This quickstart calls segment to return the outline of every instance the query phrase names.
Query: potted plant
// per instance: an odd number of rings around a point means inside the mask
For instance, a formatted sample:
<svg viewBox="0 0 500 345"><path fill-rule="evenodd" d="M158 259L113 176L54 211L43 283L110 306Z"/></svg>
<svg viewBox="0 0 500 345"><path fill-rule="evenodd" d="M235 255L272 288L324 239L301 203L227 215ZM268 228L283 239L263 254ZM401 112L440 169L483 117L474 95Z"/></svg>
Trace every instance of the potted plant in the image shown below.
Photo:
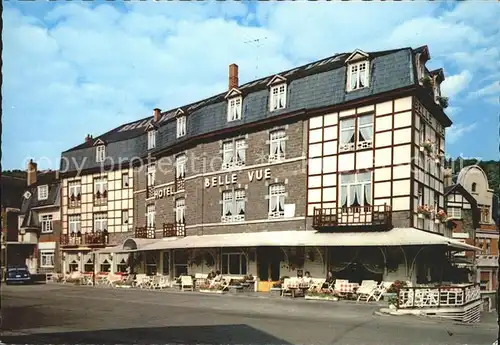
<svg viewBox="0 0 500 345"><path fill-rule="evenodd" d="M448 107L449 103L449 101L448 97L444 97L440 96L438 97L437 98L437 99L442 108L444 108L444 109Z"/></svg>
<svg viewBox="0 0 500 345"><path fill-rule="evenodd" d="M433 149L433 143L428 139L421 144L420 149L421 151L425 151L428 153L426 154L431 154Z"/></svg>
<svg viewBox="0 0 500 345"><path fill-rule="evenodd" d="M423 86L427 88L431 88L432 86L432 79L428 76L426 76L421 79L422 83Z"/></svg>
<svg viewBox="0 0 500 345"><path fill-rule="evenodd" d="M417 209L418 216L419 218L423 218L430 219L431 217L432 212L431 208L427 205L419 205Z"/></svg>
<svg viewBox="0 0 500 345"><path fill-rule="evenodd" d="M435 223L437 224L441 223L445 223L447 221L448 217L444 210L441 209L436 213L435 218Z"/></svg>

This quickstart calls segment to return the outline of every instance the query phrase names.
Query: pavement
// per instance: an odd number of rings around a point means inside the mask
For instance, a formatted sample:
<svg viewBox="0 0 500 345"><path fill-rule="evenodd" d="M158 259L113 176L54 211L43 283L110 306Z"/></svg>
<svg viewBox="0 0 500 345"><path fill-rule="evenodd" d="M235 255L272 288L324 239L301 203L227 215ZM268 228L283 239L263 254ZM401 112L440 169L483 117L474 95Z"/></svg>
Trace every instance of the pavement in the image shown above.
<svg viewBox="0 0 500 345"><path fill-rule="evenodd" d="M1 294L2 320L0 343L7 344L257 344L445 344L491 345L498 335L495 314L484 315L482 323L471 325L458 324L447 320L433 319L410 316L382 316L375 313L381 306L364 303L356 303L313 301L301 299L202 294L197 292L160 291L106 288L52 284L40 284L24 286L2 286Z"/></svg>

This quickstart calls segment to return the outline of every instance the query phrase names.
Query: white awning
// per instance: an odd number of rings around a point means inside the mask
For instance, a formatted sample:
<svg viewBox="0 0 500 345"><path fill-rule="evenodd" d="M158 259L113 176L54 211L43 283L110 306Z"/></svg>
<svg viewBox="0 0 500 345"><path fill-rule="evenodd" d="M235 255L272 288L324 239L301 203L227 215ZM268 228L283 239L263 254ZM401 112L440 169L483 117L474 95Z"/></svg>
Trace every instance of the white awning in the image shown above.
<svg viewBox="0 0 500 345"><path fill-rule="evenodd" d="M384 232L353 232L319 233L315 231L279 231L221 234L212 235L190 236L179 238L171 238L159 239L139 249L143 251L169 249L198 248L237 247L272 246L385 246L441 245L466 250L480 250L479 248L439 235L412 228L395 228Z"/></svg>
<svg viewBox="0 0 500 345"><path fill-rule="evenodd" d="M94 251L96 254L115 253L126 253L135 252L143 249L146 245L154 243L158 241L158 239L153 239L131 238L126 239L122 245L112 246L114 247L109 247Z"/></svg>

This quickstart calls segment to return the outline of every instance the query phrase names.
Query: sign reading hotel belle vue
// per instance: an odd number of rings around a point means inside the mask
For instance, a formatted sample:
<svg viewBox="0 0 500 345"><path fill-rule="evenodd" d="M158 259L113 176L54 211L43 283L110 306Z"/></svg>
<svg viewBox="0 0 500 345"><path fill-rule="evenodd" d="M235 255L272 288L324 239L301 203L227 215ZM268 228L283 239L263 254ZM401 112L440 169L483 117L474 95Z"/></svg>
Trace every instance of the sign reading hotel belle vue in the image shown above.
<svg viewBox="0 0 500 345"><path fill-rule="evenodd" d="M205 188L234 184L238 183L238 176L235 172L231 174L221 175L203 179ZM248 182L259 181L263 179L271 179L271 173L270 168L266 169L252 170L247 172L248 178Z"/></svg>
<svg viewBox="0 0 500 345"><path fill-rule="evenodd" d="M203 179L205 188L234 184L238 183L238 176L236 172L231 174L221 175ZM247 176L248 182L258 181L271 178L271 172L270 168L263 169L251 170L247 172ZM175 192L173 187L165 187L160 189L155 190L154 195L156 199L173 196Z"/></svg>

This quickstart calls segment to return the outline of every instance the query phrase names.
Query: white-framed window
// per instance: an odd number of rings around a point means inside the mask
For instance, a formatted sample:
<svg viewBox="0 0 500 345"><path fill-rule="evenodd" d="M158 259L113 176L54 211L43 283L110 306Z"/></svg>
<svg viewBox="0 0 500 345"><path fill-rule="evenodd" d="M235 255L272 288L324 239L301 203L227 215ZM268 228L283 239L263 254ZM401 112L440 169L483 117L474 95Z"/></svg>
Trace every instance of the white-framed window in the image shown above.
<svg viewBox="0 0 500 345"><path fill-rule="evenodd" d="M179 198L175 200L175 217L176 223L180 223L184 224L185 222L185 198Z"/></svg>
<svg viewBox="0 0 500 345"><path fill-rule="evenodd" d="M40 251L40 261L41 267L54 267L55 258L55 254L54 251L45 250L41 250L43 251Z"/></svg>
<svg viewBox="0 0 500 345"><path fill-rule="evenodd" d="M41 226L41 233L52 233L53 231L53 216L51 215L42 215L40 220Z"/></svg>
<svg viewBox="0 0 500 345"><path fill-rule="evenodd" d="M48 189L49 191L48 185L41 185L43 186L38 186L38 200L44 200L48 199Z"/></svg>
<svg viewBox="0 0 500 345"><path fill-rule="evenodd" d="M462 217L462 209L459 207L448 207L447 213L448 213L447 215L452 218L457 219L461 219Z"/></svg>
<svg viewBox="0 0 500 345"><path fill-rule="evenodd" d="M72 181L68 183L68 194L70 198L75 197L73 198L77 198L79 194L81 197L81 186L80 181Z"/></svg>
<svg viewBox="0 0 500 345"><path fill-rule="evenodd" d="M151 205L147 205L146 214L146 224L148 228L155 228L155 205L153 204L149 204Z"/></svg>
<svg viewBox="0 0 500 345"><path fill-rule="evenodd" d="M129 186L129 174L127 173L123 173L122 176L122 189L124 188L128 188Z"/></svg>
<svg viewBox="0 0 500 345"><path fill-rule="evenodd" d="M73 233L77 234L80 230L81 232L81 215L79 214L75 214L77 215L69 215L68 218L68 232L69 234Z"/></svg>
<svg viewBox="0 0 500 345"><path fill-rule="evenodd" d="M422 184L418 184L418 204L419 206L423 206L425 204L424 197L424 188Z"/></svg>
<svg viewBox="0 0 500 345"><path fill-rule="evenodd" d="M282 84L274 86L272 86L270 90L270 111L272 111L280 109L284 109L286 106L286 94L287 88L285 83Z"/></svg>
<svg viewBox="0 0 500 345"><path fill-rule="evenodd" d="M348 65L348 91L357 90L368 86L369 82L369 61L361 61L363 62L353 63Z"/></svg>
<svg viewBox="0 0 500 345"><path fill-rule="evenodd" d="M178 116L176 122L177 120L177 138L179 138L186 135L186 116Z"/></svg>
<svg viewBox="0 0 500 345"><path fill-rule="evenodd" d="M342 119L340 122L340 144L339 151L343 152L355 150L355 148L360 149L371 148L373 144L373 124L374 118L373 114L360 115L357 120L358 124L356 129L356 118L352 118Z"/></svg>
<svg viewBox="0 0 500 345"><path fill-rule="evenodd" d="M236 222L245 220L245 189L236 189L234 190L229 190L223 191L222 196L222 216L221 218L222 222Z"/></svg>
<svg viewBox="0 0 500 345"><path fill-rule="evenodd" d="M422 118L420 122L419 132L420 140L421 143L425 142L426 138L426 125Z"/></svg>
<svg viewBox="0 0 500 345"><path fill-rule="evenodd" d="M186 164L187 158L185 154L181 154L175 157L176 174L176 178L178 179L182 179L185 178L186 174Z"/></svg>
<svg viewBox="0 0 500 345"><path fill-rule="evenodd" d="M222 257L221 274L247 275L247 263L246 256L241 253L223 253Z"/></svg>
<svg viewBox="0 0 500 345"><path fill-rule="evenodd" d="M269 161L279 161L285 159L286 145L286 133L284 129L281 129L270 132L270 146Z"/></svg>
<svg viewBox="0 0 500 345"><path fill-rule="evenodd" d="M107 230L107 212L98 212L100 213L95 213L93 214L94 226L94 232Z"/></svg>
<svg viewBox="0 0 500 345"><path fill-rule="evenodd" d="M223 153L222 162L222 169L229 169L233 167L241 166L245 165L246 148L246 144L245 139L236 139L238 140L224 142L223 145L222 155Z"/></svg>
<svg viewBox="0 0 500 345"><path fill-rule="evenodd" d="M122 210L121 215L121 224L128 224L129 220L129 214L128 210Z"/></svg>
<svg viewBox="0 0 500 345"><path fill-rule="evenodd" d="M100 146L96 146L96 162L103 162L105 159L105 146L103 145L98 145Z"/></svg>
<svg viewBox="0 0 500 345"><path fill-rule="evenodd" d="M341 174L340 179L341 184L340 195L340 204L341 208L348 207L367 206L372 205L372 176L371 172L365 172L361 173Z"/></svg>
<svg viewBox="0 0 500 345"><path fill-rule="evenodd" d="M228 122L238 120L240 120L242 116L242 98L240 97L235 97L228 100L228 111L227 118Z"/></svg>
<svg viewBox="0 0 500 345"><path fill-rule="evenodd" d="M108 189L107 182L107 177L102 177L94 179L94 193L95 195L98 191L101 195Z"/></svg>
<svg viewBox="0 0 500 345"><path fill-rule="evenodd" d="M269 185L269 218L284 218L284 213L285 195L286 197L285 188L285 183L278 183Z"/></svg>
<svg viewBox="0 0 500 345"><path fill-rule="evenodd" d="M148 150L154 149L156 146L156 135L157 131L155 130L149 130L148 133Z"/></svg>
<svg viewBox="0 0 500 345"><path fill-rule="evenodd" d="M149 165L147 168L147 186L154 186L155 182L155 171L156 173L155 165Z"/></svg>

